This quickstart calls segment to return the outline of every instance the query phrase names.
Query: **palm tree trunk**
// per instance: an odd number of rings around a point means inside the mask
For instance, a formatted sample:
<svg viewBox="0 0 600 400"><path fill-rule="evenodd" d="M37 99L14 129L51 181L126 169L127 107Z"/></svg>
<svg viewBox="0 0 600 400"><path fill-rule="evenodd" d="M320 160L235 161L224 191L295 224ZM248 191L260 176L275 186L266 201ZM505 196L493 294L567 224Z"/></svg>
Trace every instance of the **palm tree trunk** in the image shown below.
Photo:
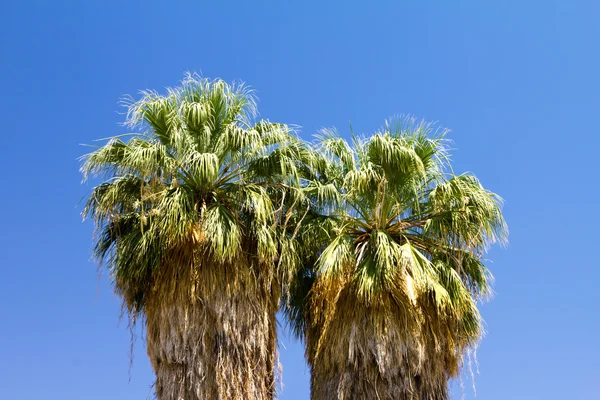
<svg viewBox="0 0 600 400"><path fill-rule="evenodd" d="M323 312L321 316L314 319L316 323L308 329L307 336L308 360L311 367L311 400L371 400L444 400L448 399L447 386L447 376L444 370L445 360L439 360L439 353L434 350L433 343L423 336L414 320L418 315L407 315L405 309L391 301L384 305L373 305L366 308L364 303L356 303L356 295L349 294L347 290L342 292L337 300L334 312L327 317L327 305L321 308Z"/></svg>
<svg viewBox="0 0 600 400"><path fill-rule="evenodd" d="M276 314L279 296L271 282L257 279L249 269L237 266L229 269L223 267L209 266L209 268L198 268L191 273L171 279L159 279L166 284L158 284L146 308L147 348L156 376L156 392L158 400L183 400L210 399L227 400L244 399L271 400L275 392L276 342Z"/></svg>

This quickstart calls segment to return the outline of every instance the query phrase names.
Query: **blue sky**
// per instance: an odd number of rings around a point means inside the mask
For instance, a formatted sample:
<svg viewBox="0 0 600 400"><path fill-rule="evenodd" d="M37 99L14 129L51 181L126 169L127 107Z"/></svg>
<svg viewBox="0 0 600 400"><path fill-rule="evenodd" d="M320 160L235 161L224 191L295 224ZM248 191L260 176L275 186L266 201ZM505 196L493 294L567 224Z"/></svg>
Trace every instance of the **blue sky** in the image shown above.
<svg viewBox="0 0 600 400"><path fill-rule="evenodd" d="M124 94L176 85L186 71L200 72L209 77L244 80L257 90L262 117L302 125L302 136L308 139L321 127L337 126L343 133L351 122L356 132L369 133L379 128L387 117L399 113L413 114L452 129L454 171L473 171L485 186L505 197L505 215L511 231L509 247L493 249L489 256L496 280L494 300L481 306L488 333L478 351L477 399L600 399L600 289L600 265L592 252L599 228L598 132L597 114L600 107L599 2L590 1L431 1L347 2L306 1L298 2L100 1L96 2L5 0L0 5L2 151L0 166L4 174L0 204L3 216L0 226L0 397L8 399L150 399L153 375L141 339L136 343L133 366L129 369L129 334L125 320L119 324L120 303L90 257L92 225L81 222L79 200L91 188L81 184L77 158L87 150L78 144L123 132L117 101ZM280 399L309 399L308 371L304 365L302 347L281 331L284 388ZM469 379L465 381L464 398L475 399ZM461 390L456 383L453 398L461 399Z"/></svg>

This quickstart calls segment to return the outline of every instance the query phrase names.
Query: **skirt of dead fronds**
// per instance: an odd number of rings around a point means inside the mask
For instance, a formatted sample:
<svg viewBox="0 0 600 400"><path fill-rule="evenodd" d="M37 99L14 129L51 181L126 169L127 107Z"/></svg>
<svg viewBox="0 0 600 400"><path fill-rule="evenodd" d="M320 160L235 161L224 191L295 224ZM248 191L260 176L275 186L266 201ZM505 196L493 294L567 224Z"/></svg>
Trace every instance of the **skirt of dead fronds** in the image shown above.
<svg viewBox="0 0 600 400"><path fill-rule="evenodd" d="M279 294L271 278L257 267L245 262L228 265L215 265L205 261L189 267L174 266L163 268L155 278L155 284L145 308L147 331L147 350L156 375L156 393L159 400L173 400L218 399L222 400L247 399L272 399L275 391L276 343L276 314Z"/></svg>
<svg viewBox="0 0 600 400"><path fill-rule="evenodd" d="M457 342L451 326L441 321L437 321L419 310L418 306L384 293L370 300L367 306L351 285L331 296L324 287L317 284L312 291L311 323L306 334L308 360L311 367L311 391L313 400L349 400L353 399L402 400L444 400L448 398L447 382L449 378L457 374L461 360L462 344Z"/></svg>

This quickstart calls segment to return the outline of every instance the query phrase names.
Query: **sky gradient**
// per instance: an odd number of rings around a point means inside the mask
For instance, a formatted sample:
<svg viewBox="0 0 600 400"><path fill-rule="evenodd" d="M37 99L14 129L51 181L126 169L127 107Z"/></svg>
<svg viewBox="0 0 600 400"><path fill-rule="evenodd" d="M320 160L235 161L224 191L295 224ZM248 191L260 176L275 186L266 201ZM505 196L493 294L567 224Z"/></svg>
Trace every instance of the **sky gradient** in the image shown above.
<svg viewBox="0 0 600 400"><path fill-rule="evenodd" d="M493 249L488 256L495 279L495 298L481 307L488 332L477 352L476 398L469 378L454 384L454 399L514 400L557 399L584 400L600 398L600 289L600 266L592 251L600 221L596 211L599 201L597 114L600 107L600 23L600 4L596 1L380 1L367 7L364 2L159 1L2 1L0 7L2 150L0 166L6 177L1 190L0 257L0 398L22 400L151 399L153 375L139 334L130 368L130 336L126 320L119 323L120 303L91 257L93 226L81 221L79 201L92 186L82 185L77 158L87 151L81 144L124 132L120 96L178 84L187 70L201 73L206 77L245 81L257 91L261 117L301 126L301 136L308 140L321 128L334 126L347 135L350 122L356 133L371 134L394 114L411 114L451 128L454 172L472 171L486 187L505 198L504 213L510 229L509 247ZM301 347L282 327L280 352L283 371L282 400L309 399L309 377Z"/></svg>

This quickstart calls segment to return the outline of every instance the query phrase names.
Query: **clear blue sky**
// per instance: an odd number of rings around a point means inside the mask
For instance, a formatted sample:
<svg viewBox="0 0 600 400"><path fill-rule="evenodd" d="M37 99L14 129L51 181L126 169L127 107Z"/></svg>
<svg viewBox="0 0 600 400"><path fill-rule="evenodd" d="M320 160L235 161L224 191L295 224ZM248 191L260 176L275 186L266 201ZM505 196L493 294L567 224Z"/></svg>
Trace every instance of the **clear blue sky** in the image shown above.
<svg viewBox="0 0 600 400"><path fill-rule="evenodd" d="M4 176L0 205L3 215L0 225L0 397L4 399L147 399L153 378L142 341L136 345L134 362L129 375L129 334L125 321L119 325L120 304L104 276L97 280L96 264L90 260L92 224L81 222L77 203L90 187L80 185L77 157L87 150L78 144L123 132L117 103L121 95L178 84L185 71L202 72L205 76L244 80L258 91L262 117L301 125L305 139L325 125L346 130L350 120L356 132L370 133L395 113L410 113L452 128L455 172L473 171L486 186L506 198L505 213L511 232L509 248L492 250L496 298L481 307L489 332L478 351L477 399L600 399L600 264L593 252L599 230L598 115L600 108L600 2L575 0L429 1L347 2L305 1L292 2L110 1L55 1L3 0L0 6L0 62L2 132L0 166ZM301 346L281 333L284 388L281 400L308 399L308 375ZM465 381L464 397L474 399L470 381ZM462 398L457 384L453 398Z"/></svg>

